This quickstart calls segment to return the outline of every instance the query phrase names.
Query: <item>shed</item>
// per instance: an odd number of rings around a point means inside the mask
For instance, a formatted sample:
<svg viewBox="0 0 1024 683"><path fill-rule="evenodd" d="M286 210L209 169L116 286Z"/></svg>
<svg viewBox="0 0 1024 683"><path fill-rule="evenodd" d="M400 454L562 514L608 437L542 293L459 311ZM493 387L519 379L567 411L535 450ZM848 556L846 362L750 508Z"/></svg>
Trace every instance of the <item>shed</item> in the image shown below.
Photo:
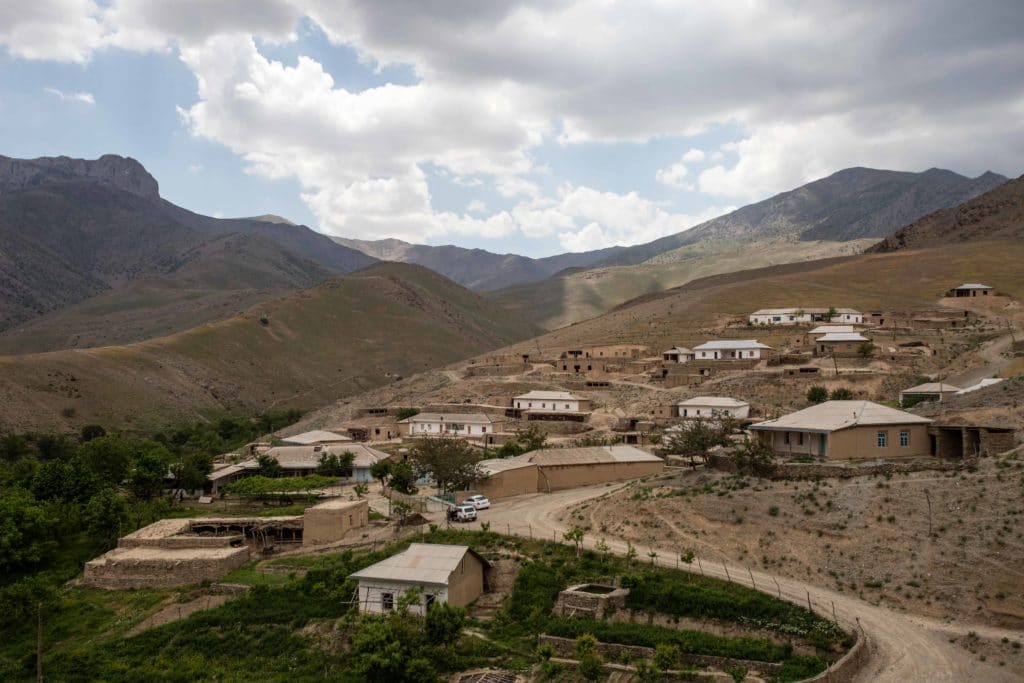
<svg viewBox="0 0 1024 683"><path fill-rule="evenodd" d="M899 402L902 407L909 407L920 402L929 401L942 402L962 391L960 387L940 382L932 382L918 385L901 391L899 395Z"/></svg>

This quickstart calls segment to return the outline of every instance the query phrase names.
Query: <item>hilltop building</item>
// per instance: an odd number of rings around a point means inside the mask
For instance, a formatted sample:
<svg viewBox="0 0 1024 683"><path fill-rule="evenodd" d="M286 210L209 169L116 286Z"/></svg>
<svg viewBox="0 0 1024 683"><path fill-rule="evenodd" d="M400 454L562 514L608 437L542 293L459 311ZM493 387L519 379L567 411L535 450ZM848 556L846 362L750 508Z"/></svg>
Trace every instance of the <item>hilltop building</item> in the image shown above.
<svg viewBox="0 0 1024 683"><path fill-rule="evenodd" d="M865 348L864 344L871 344L871 340L858 332L830 332L816 338L814 348L814 355L825 357L855 357L861 354L861 350Z"/></svg>
<svg viewBox="0 0 1024 683"><path fill-rule="evenodd" d="M730 417L741 419L749 417L750 411L750 403L733 398L714 396L698 396L678 403L678 416L687 419L711 419L719 417Z"/></svg>
<svg viewBox="0 0 1024 683"><path fill-rule="evenodd" d="M752 425L749 429L778 453L789 456L807 455L830 460L849 460L931 456L932 449L928 426L933 420L868 401L827 401L779 418Z"/></svg>
<svg viewBox="0 0 1024 683"><path fill-rule="evenodd" d="M531 411L536 411L552 413L577 413L589 411L591 406L589 400L564 391L544 391L537 390L513 397L512 404L515 409L526 412Z"/></svg>
<svg viewBox="0 0 1024 683"><path fill-rule="evenodd" d="M400 434L411 438L432 437L471 437L482 438L500 431L504 423L503 419L494 417L481 413L464 414L456 413L420 413L398 422Z"/></svg>
<svg viewBox="0 0 1024 683"><path fill-rule="evenodd" d="M694 360L696 356L693 350L683 347L675 347L662 352L662 360L667 363L685 363Z"/></svg>
<svg viewBox="0 0 1024 683"><path fill-rule="evenodd" d="M767 326L804 324L818 322L837 322L855 324L863 324L863 313L850 308L774 308L757 310L748 316L748 322L752 325L762 325Z"/></svg>
<svg viewBox="0 0 1024 683"><path fill-rule="evenodd" d="M735 360L755 360L767 357L772 350L770 346L754 340L720 340L706 342L694 347L696 360L730 361Z"/></svg>
<svg viewBox="0 0 1024 683"><path fill-rule="evenodd" d="M963 391L960 387L940 382L932 382L918 385L901 391L899 395L899 402L901 406L908 406L925 401L929 401L942 402Z"/></svg>
<svg viewBox="0 0 1024 683"><path fill-rule="evenodd" d="M424 615L432 604L450 604L456 606L466 606L483 594L487 584L487 574L491 566L487 560L467 546L435 544L413 543L404 551L354 573L349 578L358 581L359 612L371 614L385 614L395 609L402 594L411 589L420 589L420 603L409 606L410 613Z"/></svg>
<svg viewBox="0 0 1024 683"><path fill-rule="evenodd" d="M473 490L493 499L532 493L547 492L637 478L661 472L665 466L662 459L632 446L613 446L540 449L511 458L483 460L479 464L489 477L475 486Z"/></svg>
<svg viewBox="0 0 1024 683"><path fill-rule="evenodd" d="M979 283L965 283L947 291L944 296L958 298L968 297L989 296L993 291L993 287Z"/></svg>

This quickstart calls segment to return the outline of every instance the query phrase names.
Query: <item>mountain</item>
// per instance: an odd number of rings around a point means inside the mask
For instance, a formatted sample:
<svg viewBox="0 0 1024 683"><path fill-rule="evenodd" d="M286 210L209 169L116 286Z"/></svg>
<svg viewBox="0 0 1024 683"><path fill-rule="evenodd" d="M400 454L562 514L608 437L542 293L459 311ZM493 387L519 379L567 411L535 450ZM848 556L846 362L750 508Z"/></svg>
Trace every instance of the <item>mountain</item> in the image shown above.
<svg viewBox="0 0 1024 683"><path fill-rule="evenodd" d="M381 264L326 281L308 289L259 304L241 314L169 336L126 345L0 357L0 425L12 429L73 429L89 423L128 428L160 427L227 411L250 412L294 407L308 409L393 381L398 377L431 369L539 334L537 328L428 269L410 264Z"/></svg>
<svg viewBox="0 0 1024 683"><path fill-rule="evenodd" d="M223 299L226 292L242 293L242 303L302 288L374 263L375 259L335 243L309 228L250 219L221 220L193 213L160 198L157 182L136 160L110 155L93 161L61 157L24 160L0 157L0 334L100 295L105 295L104 309L117 311L120 291L130 300L139 283L144 283L156 318L164 306L182 308L180 293L187 289L192 311L202 315L206 298ZM143 318L131 330L104 342L144 338L149 334ZM18 337L28 349L53 347L32 347L30 333L20 328Z"/></svg>
<svg viewBox="0 0 1024 683"><path fill-rule="evenodd" d="M936 211L905 227L871 248L869 252L887 252L905 249L918 249L937 245L996 240L1021 240L1024 236L1024 175L957 206Z"/></svg>
<svg viewBox="0 0 1024 683"><path fill-rule="evenodd" d="M624 248L616 247L583 253L567 253L538 259L512 254L498 254L480 249L469 249L451 245L439 246L417 245L395 239L387 239L370 241L335 237L337 243L355 249L380 260L413 263L427 267L473 290L484 292L519 284L543 280L564 270L591 266L611 258Z"/></svg>
<svg viewBox="0 0 1024 683"><path fill-rule="evenodd" d="M952 206L1006 181L1003 177L989 172L973 179L940 169L914 173L858 168L851 168L732 212L687 230L643 245L623 248L582 272L565 272L545 281L523 284L489 293L494 300L550 330L601 314L632 298L682 284L695 278L747 268L782 264L856 253L902 226L938 208Z"/></svg>

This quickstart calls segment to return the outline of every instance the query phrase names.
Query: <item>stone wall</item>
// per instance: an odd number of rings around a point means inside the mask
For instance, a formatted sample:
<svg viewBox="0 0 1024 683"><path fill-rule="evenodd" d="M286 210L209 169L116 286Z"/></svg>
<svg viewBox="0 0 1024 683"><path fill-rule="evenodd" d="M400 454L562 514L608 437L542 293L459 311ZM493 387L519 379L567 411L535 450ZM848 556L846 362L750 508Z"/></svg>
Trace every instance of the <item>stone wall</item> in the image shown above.
<svg viewBox="0 0 1024 683"><path fill-rule="evenodd" d="M767 478L785 480L812 480L828 478L838 478L842 479L863 476L895 474L923 471L955 471L969 465L969 461L954 461L931 459L920 459L901 462L886 462L856 465L833 464L816 462L812 463L777 463ZM707 466L725 472L736 473L735 463L730 456L722 454L710 454L707 459Z"/></svg>
<svg viewBox="0 0 1024 683"><path fill-rule="evenodd" d="M83 583L89 586L108 589L161 588L183 586L217 579L249 561L249 551L247 547L227 549L215 556L201 551L189 556L188 551L154 551L153 556L139 555L137 550L115 550L85 564Z"/></svg>
<svg viewBox="0 0 1024 683"><path fill-rule="evenodd" d="M612 593L602 594L589 593L571 588L560 592L553 611L556 616L577 616L584 615L602 619L609 609L615 610L624 609L629 591L626 589L615 589Z"/></svg>

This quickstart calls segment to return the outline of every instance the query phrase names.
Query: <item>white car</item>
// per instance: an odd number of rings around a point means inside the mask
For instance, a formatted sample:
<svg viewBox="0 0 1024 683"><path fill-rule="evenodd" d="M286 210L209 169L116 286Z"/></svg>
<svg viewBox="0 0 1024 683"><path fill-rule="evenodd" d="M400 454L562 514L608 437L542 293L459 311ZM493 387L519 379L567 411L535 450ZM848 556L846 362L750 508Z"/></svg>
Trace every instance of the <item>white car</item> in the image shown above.
<svg viewBox="0 0 1024 683"><path fill-rule="evenodd" d="M464 504L451 506L448 510L448 516L450 520L460 522L469 522L477 520L476 510L471 504L465 503Z"/></svg>
<svg viewBox="0 0 1024 683"><path fill-rule="evenodd" d="M477 494L469 497L463 501L463 504L467 504L471 505L478 510L490 508L490 504L489 499L482 495Z"/></svg>

